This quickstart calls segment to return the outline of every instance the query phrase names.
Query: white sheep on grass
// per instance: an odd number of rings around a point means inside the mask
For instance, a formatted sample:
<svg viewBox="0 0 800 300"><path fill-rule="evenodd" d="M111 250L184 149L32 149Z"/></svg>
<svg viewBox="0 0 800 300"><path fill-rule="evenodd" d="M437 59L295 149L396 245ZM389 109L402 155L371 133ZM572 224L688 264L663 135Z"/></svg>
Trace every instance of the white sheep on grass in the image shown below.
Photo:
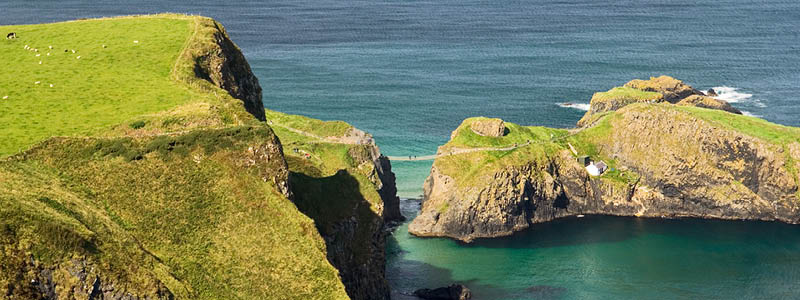
<svg viewBox="0 0 800 300"><path fill-rule="evenodd" d="M1 99L5 100L9 98L9 96L5 96Z"/></svg>
<svg viewBox="0 0 800 300"><path fill-rule="evenodd" d="M40 81L36 81L35 84L36 85L40 84Z"/></svg>
<svg viewBox="0 0 800 300"><path fill-rule="evenodd" d="M80 59L81 57L82 56L77 56L76 59Z"/></svg>

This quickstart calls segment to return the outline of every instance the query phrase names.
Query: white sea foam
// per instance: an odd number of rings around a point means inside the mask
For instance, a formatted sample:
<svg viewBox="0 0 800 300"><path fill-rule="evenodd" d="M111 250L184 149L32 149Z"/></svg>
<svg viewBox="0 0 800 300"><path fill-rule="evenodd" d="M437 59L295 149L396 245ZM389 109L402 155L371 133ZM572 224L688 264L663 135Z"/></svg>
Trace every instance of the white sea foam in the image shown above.
<svg viewBox="0 0 800 300"><path fill-rule="evenodd" d="M584 111L588 111L590 108L590 104L580 103L558 103L557 105L561 107L567 108L571 108Z"/></svg>
<svg viewBox="0 0 800 300"><path fill-rule="evenodd" d="M743 115L753 117L760 117L758 118L762 117L759 115L757 115L747 111L741 111Z"/></svg>
<svg viewBox="0 0 800 300"><path fill-rule="evenodd" d="M714 91L719 95L714 98L726 101L730 103L734 103L746 101L750 99L753 95L748 93L738 92L738 88L723 86L718 87L713 87Z"/></svg>

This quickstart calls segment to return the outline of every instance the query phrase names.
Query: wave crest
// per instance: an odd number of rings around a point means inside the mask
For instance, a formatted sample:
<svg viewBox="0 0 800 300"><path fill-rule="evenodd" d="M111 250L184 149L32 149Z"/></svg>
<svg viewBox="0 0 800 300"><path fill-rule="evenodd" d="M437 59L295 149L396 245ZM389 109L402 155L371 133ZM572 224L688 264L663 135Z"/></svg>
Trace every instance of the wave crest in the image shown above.
<svg viewBox="0 0 800 300"><path fill-rule="evenodd" d="M583 111L588 111L590 108L590 104L582 103L557 103L558 106L566 108L571 108Z"/></svg>

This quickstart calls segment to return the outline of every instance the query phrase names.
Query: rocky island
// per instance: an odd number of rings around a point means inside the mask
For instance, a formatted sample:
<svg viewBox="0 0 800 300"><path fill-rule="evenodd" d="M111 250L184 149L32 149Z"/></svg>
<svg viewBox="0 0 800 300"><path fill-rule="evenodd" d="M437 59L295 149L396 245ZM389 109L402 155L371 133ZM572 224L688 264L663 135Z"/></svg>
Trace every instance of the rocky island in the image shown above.
<svg viewBox="0 0 800 300"><path fill-rule="evenodd" d="M261 86L238 47L231 41L222 25L209 18L167 14L0 27L18 36L0 43L0 50L11 75L1 82L4 136L0 143L0 293L6 299L386 299L390 291L384 275L385 223L401 220L392 167L368 134L343 122L318 120L263 109Z"/></svg>
<svg viewBox="0 0 800 300"><path fill-rule="evenodd" d="M800 167L800 128L786 127L744 115L724 101L716 99L668 76L635 81L593 96L590 109L573 130L520 125L483 118L468 118L453 133L449 142L440 147L430 175L424 184L424 198L421 211L409 226L409 233L420 236L448 237L468 242L478 238L505 236L553 219L590 214L674 218L685 217L742 220L772 220L795 224L800 222L800 193L798 189L798 171ZM598 176L590 176L582 157L603 163L608 169ZM489 136L486 132L504 132Z"/></svg>

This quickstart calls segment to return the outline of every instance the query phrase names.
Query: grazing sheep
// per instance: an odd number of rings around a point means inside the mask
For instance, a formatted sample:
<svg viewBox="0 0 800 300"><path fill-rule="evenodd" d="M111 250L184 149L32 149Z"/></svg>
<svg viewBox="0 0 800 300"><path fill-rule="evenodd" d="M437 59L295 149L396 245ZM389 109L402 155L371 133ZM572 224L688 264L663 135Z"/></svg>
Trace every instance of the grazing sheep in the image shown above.
<svg viewBox="0 0 800 300"><path fill-rule="evenodd" d="M73 54L77 52L73 49L74 50L71 50Z"/></svg>
<svg viewBox="0 0 800 300"><path fill-rule="evenodd" d="M102 48L106 48L108 47L104 44L103 43Z"/></svg>
<svg viewBox="0 0 800 300"><path fill-rule="evenodd" d="M42 63L42 61L39 61L40 66Z"/></svg>
<svg viewBox="0 0 800 300"><path fill-rule="evenodd" d="M49 84L49 87L52 88L55 86L53 84Z"/></svg>
<svg viewBox="0 0 800 300"><path fill-rule="evenodd" d="M36 54L35 57L39 57L40 55L41 54Z"/></svg>
<svg viewBox="0 0 800 300"><path fill-rule="evenodd" d="M80 59L81 57L82 56L77 56L76 59Z"/></svg>
<svg viewBox="0 0 800 300"><path fill-rule="evenodd" d="M53 47L51 46L49 46L49 49L53 49Z"/></svg>
<svg viewBox="0 0 800 300"><path fill-rule="evenodd" d="M16 33L14 32L10 32L12 33L7 34L7 39L16 39L17 37Z"/></svg>
<svg viewBox="0 0 800 300"><path fill-rule="evenodd" d="M40 81L36 81L35 83L36 85L40 84Z"/></svg>
<svg viewBox="0 0 800 300"><path fill-rule="evenodd" d="M9 98L9 96L5 96L1 99L5 100Z"/></svg>
<svg viewBox="0 0 800 300"><path fill-rule="evenodd" d="M50 53L48 51L47 56L50 56Z"/></svg>
<svg viewBox="0 0 800 300"><path fill-rule="evenodd" d="M140 42L137 40L135 40L132 42L137 44Z"/></svg>

